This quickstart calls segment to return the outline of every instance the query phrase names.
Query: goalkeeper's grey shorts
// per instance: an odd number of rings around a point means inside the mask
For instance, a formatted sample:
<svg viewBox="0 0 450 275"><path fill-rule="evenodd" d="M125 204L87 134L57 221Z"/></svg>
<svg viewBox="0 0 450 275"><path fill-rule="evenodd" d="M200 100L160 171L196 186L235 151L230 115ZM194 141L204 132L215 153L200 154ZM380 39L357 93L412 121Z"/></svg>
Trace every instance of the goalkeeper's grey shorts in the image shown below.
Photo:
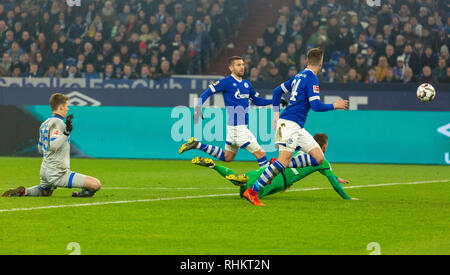
<svg viewBox="0 0 450 275"><path fill-rule="evenodd" d="M59 187L66 188L82 188L86 179L86 175L85 175L68 170L70 169L65 170L49 169L50 168L41 167L40 174L40 188L44 190L54 190Z"/></svg>

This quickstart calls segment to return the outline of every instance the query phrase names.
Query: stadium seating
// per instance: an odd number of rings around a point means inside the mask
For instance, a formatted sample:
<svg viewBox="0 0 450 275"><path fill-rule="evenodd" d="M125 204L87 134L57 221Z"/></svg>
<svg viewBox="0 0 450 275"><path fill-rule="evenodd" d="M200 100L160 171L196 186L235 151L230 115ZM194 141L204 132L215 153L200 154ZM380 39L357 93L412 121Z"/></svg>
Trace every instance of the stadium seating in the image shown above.
<svg viewBox="0 0 450 275"><path fill-rule="evenodd" d="M255 0L155 0L107 1L91 0L82 2L83 7L69 6L66 1L30 0L9 0L0 2L0 77L48 77L130 79L160 79L175 74L200 74L211 73L210 66L216 67L228 53L227 49L234 48L244 57L247 68L245 77L256 83L284 80L306 67L305 56L308 48L321 47L325 49L324 70L320 78L321 82L403 83L418 82L450 82L449 34L450 24L447 0L395 0L383 1L381 6L369 6L366 1L336 0L313 0L279 1L278 5L272 5L276 20L272 22L269 17L249 17L250 21L260 20L263 24L252 24L250 29L256 39L250 46L245 21ZM375 82L369 79L371 69L380 72ZM350 69L356 69L357 77L349 77ZM236 37L241 29L247 40ZM386 66L380 63L384 55L388 59ZM391 70L395 73L386 76L385 72ZM227 74L226 68L219 73Z"/></svg>

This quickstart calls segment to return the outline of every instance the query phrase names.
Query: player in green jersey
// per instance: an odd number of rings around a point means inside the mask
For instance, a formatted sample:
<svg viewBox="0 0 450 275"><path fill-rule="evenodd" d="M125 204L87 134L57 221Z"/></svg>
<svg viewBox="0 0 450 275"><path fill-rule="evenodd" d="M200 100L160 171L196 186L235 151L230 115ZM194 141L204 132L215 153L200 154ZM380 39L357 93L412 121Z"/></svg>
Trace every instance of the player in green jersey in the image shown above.
<svg viewBox="0 0 450 275"><path fill-rule="evenodd" d="M347 181L334 175L329 162L325 159L321 165L313 167L293 168L286 169L272 180L271 184L260 190L258 194L258 198L284 191L291 187L296 182L317 171L326 176L336 192L343 198L347 200L357 200L359 199L349 197L343 189L340 183L347 184ZM221 175L232 182L235 185L240 186L240 194L242 198L246 198L242 195L264 171L264 168L250 171L242 175L238 175L232 170L226 167L214 163L212 159L197 157L192 160L194 164L214 169ZM313 137L318 143L325 154L328 144L328 137L324 134L317 134Z"/></svg>

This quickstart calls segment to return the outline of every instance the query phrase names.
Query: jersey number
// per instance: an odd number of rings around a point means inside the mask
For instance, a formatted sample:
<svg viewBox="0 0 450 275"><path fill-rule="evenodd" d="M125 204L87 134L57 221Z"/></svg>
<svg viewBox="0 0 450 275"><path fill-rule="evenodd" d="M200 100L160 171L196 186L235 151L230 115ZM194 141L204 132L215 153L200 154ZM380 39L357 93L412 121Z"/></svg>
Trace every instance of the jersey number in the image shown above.
<svg viewBox="0 0 450 275"><path fill-rule="evenodd" d="M298 94L297 90L299 85L301 81L301 78L300 80L299 78L297 83L297 79L293 81L292 86L293 88L291 94L290 101L296 101L296 98Z"/></svg>

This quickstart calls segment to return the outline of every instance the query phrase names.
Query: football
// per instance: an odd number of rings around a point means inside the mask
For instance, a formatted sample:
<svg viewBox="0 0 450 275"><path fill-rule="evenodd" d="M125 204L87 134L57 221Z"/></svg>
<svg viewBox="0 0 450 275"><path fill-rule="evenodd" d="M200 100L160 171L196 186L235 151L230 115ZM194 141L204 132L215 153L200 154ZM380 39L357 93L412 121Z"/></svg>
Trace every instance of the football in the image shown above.
<svg viewBox="0 0 450 275"><path fill-rule="evenodd" d="M431 84L427 83L422 83L417 89L417 97L420 101L425 102L431 102L435 97L436 93L435 89Z"/></svg>

